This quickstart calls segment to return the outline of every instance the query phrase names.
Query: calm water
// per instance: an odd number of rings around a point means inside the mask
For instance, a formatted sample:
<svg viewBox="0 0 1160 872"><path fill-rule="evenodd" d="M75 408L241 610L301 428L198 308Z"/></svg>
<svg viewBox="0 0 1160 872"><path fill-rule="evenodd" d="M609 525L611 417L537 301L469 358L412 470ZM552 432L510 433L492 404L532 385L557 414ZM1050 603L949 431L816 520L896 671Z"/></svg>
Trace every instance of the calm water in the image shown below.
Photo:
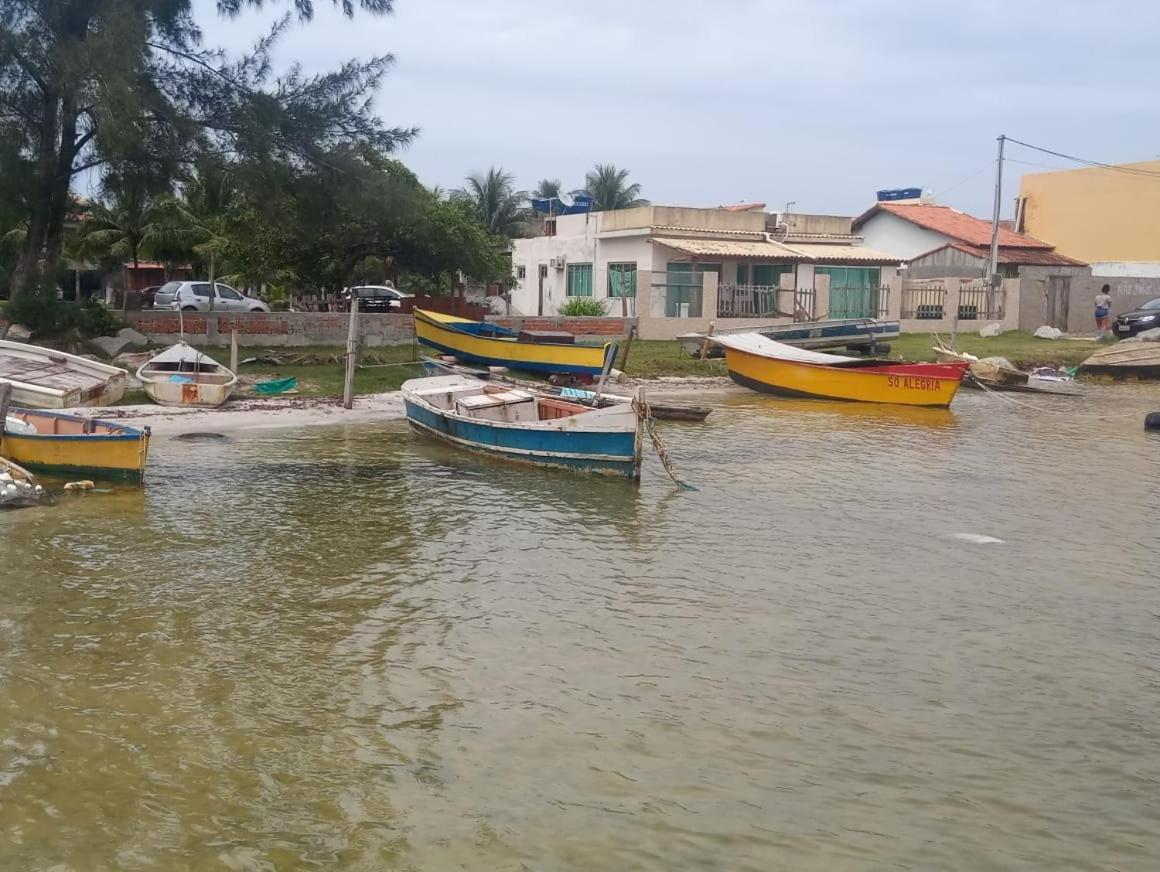
<svg viewBox="0 0 1160 872"><path fill-rule="evenodd" d="M1160 439L1142 432L1143 411L1160 407L1160 390L1110 387L1083 401L1032 401L1062 414L1038 414L984 395L963 395L952 413L725 396L707 424L663 427L680 470L702 490L676 495L653 462L642 488L499 465L458 455L394 425L251 434L215 445L157 439L148 488L73 498L52 508L0 514L0 868L7 870L535 870L1155 869L1160 857L1160 653ZM983 545L960 534L1004 540Z"/></svg>

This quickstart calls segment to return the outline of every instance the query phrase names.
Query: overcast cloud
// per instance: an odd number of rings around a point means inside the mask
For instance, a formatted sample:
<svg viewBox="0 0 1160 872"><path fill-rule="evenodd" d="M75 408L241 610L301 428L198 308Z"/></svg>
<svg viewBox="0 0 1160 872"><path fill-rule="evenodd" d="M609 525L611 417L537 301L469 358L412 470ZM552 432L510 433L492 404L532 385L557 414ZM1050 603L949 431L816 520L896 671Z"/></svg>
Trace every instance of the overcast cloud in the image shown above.
<svg viewBox="0 0 1160 872"><path fill-rule="evenodd" d="M869 206L880 187L924 186L944 202L984 215L991 209L995 139L999 133L1085 157L1115 162L1160 158L1159 3L1149 0L1081 4L1059 0L964 0L948 4L918 0L570 0L398 0L395 16L342 18L326 0L316 0L316 19L296 26L280 44L278 59L314 71L332 68L346 58L390 52L398 59L376 102L386 124L421 127L421 136L401 157L429 184L457 187L465 174L501 164L529 189L542 177L560 177L569 187L582 185L584 172L598 161L627 167L655 203L702 205L755 200L805 211L854 214ZM277 4L231 21L215 17L212 0L199 0L199 18L208 44L242 51L286 8ZM1061 167L1064 161L1013 147L1013 158ZM1020 174L1043 169L1012 163L1004 200L1010 202Z"/></svg>

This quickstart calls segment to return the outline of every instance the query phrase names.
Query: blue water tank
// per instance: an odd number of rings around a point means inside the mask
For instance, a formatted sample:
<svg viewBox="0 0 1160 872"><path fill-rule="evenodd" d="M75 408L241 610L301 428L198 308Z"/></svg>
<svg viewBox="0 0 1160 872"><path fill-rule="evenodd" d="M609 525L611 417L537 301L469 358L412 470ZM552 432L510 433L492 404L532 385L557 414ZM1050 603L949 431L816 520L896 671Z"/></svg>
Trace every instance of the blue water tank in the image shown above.
<svg viewBox="0 0 1160 872"><path fill-rule="evenodd" d="M877 201L884 202L903 200L918 199L922 197L922 188L905 188L903 189L886 189L877 191Z"/></svg>

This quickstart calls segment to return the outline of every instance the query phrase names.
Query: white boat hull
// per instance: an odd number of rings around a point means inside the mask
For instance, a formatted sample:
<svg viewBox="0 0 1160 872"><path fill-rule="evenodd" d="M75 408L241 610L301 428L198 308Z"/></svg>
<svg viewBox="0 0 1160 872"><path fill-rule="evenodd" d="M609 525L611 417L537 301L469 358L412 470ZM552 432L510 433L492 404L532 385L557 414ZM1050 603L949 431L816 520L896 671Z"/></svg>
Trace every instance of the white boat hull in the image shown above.
<svg viewBox="0 0 1160 872"><path fill-rule="evenodd" d="M174 407L218 407L225 403L233 393L237 383L237 375L208 356L181 342L155 355L138 369L136 375L149 398L160 405Z"/></svg>
<svg viewBox="0 0 1160 872"><path fill-rule="evenodd" d="M142 381L143 387L148 397L159 405L175 407L187 406L198 407L220 407L232 396L236 384L236 380L224 385L202 384L182 384L165 381Z"/></svg>
<svg viewBox="0 0 1160 872"><path fill-rule="evenodd" d="M81 406L103 406L118 402L123 397L129 376L125 370L99 362L47 348L4 340L0 340L0 383L12 384L11 403L16 406L44 409L63 409Z"/></svg>

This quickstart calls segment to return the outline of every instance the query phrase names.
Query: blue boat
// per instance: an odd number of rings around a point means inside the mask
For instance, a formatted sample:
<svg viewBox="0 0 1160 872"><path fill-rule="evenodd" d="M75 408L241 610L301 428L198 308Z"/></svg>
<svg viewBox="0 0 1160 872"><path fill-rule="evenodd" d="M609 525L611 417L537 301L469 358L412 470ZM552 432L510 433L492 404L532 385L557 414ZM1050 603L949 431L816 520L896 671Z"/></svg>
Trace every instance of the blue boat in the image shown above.
<svg viewBox="0 0 1160 872"><path fill-rule="evenodd" d="M714 331L713 336L722 336L756 333L778 342L797 347L817 350L844 346L850 349L871 348L885 343L900 336L900 322L871 319L840 319L764 326L728 328ZM691 356L699 356L711 334L698 332L679 335L677 340ZM709 340L706 357L723 357L723 349Z"/></svg>
<svg viewBox="0 0 1160 872"><path fill-rule="evenodd" d="M409 422L421 432L466 450L515 462L640 480L642 423L631 403L597 409L461 375L411 379L401 386Z"/></svg>

